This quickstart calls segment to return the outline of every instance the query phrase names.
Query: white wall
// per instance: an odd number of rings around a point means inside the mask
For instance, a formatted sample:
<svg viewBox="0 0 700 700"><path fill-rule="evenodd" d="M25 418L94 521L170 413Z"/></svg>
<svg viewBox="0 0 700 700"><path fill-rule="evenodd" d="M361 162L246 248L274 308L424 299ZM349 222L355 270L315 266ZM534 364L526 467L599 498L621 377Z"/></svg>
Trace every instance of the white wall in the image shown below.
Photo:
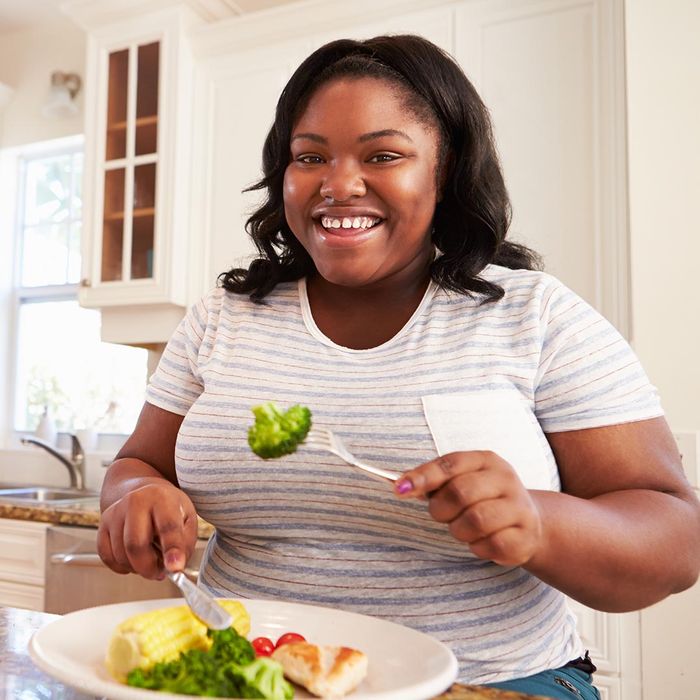
<svg viewBox="0 0 700 700"><path fill-rule="evenodd" d="M670 422L675 430L700 430L700 287L697 282L700 263L700 226L696 208L700 191L700 86L700 4L695 0L626 0L630 222L634 345L651 379L659 389ZM700 665L697 661L700 638L697 623L700 606L700 584L644 611L641 616L644 666L643 671L643 700L667 700L669 688L684 688L672 700L696 700L700 686Z"/></svg>
<svg viewBox="0 0 700 700"><path fill-rule="evenodd" d="M0 121L0 148L53 139L83 132L83 90L75 97L80 112L77 117L60 120L47 120L41 116L40 109L49 92L51 72L58 71L78 73L84 80L85 64L85 33L66 18L56 22L33 29L0 34L0 81L14 88L15 92Z"/></svg>
<svg viewBox="0 0 700 700"><path fill-rule="evenodd" d="M673 429L700 430L700 288L697 282L700 259L700 226L696 208L700 189L700 61L700 4L695 0L626 0L628 101L629 183L634 344L652 381L658 386Z"/></svg>

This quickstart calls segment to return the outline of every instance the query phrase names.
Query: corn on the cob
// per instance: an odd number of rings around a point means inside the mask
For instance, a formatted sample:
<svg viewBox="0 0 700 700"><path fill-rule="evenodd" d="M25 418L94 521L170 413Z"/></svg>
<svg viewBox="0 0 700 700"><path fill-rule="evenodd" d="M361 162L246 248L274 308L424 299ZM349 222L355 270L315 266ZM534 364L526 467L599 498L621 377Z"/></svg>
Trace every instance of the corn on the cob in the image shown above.
<svg viewBox="0 0 700 700"><path fill-rule="evenodd" d="M207 650L211 645L206 626L195 617L187 606L179 606L154 610L132 616L119 625L112 636L108 649L106 660L107 669L116 679L123 682L130 671L137 667L148 669L158 662L176 659L181 652L195 648ZM220 604L233 616L233 627L239 634L246 636L250 629L250 617L241 602L234 600L219 600Z"/></svg>

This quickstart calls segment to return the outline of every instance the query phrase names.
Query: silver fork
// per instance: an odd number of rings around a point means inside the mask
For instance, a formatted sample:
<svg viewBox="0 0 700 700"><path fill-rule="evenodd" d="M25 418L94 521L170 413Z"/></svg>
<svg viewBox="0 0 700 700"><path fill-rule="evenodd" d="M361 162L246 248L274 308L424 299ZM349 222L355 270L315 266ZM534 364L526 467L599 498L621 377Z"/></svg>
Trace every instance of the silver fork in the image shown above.
<svg viewBox="0 0 700 700"><path fill-rule="evenodd" d="M331 430L319 428L312 428L303 443L314 449L325 450L334 454L349 464L379 478L394 482L400 477L399 473L366 464L355 457L345 446L340 437L333 433Z"/></svg>

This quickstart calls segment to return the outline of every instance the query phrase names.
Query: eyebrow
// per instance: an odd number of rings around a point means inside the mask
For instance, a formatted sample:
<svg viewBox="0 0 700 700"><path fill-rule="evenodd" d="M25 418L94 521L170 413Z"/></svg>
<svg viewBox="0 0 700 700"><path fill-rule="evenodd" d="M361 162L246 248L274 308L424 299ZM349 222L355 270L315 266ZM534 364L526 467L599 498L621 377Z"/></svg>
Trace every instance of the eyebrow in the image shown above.
<svg viewBox="0 0 700 700"><path fill-rule="evenodd" d="M363 143L387 136L395 136L413 143L409 135L402 131L395 129L384 129L360 135L358 142ZM314 142L322 144L328 144L328 139L318 134L310 132L295 134L291 139L292 142L299 139L307 139Z"/></svg>

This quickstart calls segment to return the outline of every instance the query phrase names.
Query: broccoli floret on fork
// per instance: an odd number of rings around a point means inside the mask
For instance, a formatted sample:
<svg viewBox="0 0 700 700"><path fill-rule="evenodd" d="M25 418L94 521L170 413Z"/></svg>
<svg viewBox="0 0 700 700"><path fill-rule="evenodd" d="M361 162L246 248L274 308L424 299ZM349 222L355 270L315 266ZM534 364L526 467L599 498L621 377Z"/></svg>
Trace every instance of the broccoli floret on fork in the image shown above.
<svg viewBox="0 0 700 700"><path fill-rule="evenodd" d="M248 443L255 454L264 459L275 458L295 452L299 444L304 441L311 427L311 412L309 408L301 405L295 405L283 412L271 401L251 408L255 418L255 423L248 430Z"/></svg>

